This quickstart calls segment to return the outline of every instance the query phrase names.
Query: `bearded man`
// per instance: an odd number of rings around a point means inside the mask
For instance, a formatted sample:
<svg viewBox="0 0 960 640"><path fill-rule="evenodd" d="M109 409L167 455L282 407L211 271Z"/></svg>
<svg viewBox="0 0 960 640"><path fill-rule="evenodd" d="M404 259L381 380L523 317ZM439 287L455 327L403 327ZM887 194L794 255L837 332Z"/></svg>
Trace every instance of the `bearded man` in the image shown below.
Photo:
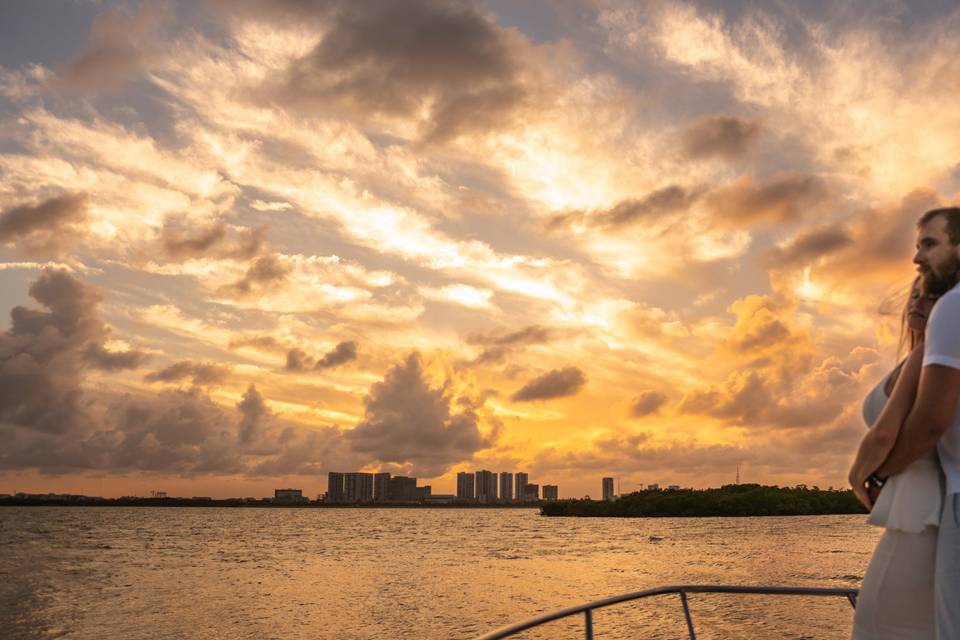
<svg viewBox="0 0 960 640"><path fill-rule="evenodd" d="M929 210L918 221L916 252L913 260L924 279L926 292L939 297L926 325L923 363L914 404L901 429L893 449L868 482L874 487L881 487L888 477L901 471L933 448L937 448L946 483L946 489L937 542L935 577L936 634L938 640L960 640L960 412L957 407L960 396L960 287L956 286L960 277L960 207Z"/></svg>

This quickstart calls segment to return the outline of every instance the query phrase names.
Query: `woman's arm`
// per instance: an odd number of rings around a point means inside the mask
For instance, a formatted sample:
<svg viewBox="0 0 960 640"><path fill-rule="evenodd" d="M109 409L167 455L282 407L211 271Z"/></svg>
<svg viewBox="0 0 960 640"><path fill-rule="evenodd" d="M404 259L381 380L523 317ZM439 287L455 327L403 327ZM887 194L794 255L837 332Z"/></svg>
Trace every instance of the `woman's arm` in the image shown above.
<svg viewBox="0 0 960 640"><path fill-rule="evenodd" d="M862 440L849 474L849 480L857 496L868 508L872 508L872 502L868 496L865 486L866 480L883 462L893 447L903 423L910 412L916 397L923 357L923 348L921 344L912 350L900 371L892 393L875 423Z"/></svg>

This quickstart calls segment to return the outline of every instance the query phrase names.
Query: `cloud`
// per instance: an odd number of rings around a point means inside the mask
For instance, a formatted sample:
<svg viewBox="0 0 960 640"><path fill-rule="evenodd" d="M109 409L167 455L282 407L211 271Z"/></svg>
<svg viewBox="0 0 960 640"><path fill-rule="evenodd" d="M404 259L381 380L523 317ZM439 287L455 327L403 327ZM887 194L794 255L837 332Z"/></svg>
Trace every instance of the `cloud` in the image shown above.
<svg viewBox="0 0 960 640"><path fill-rule="evenodd" d="M909 279L908 262L913 253L916 236L916 222L925 211L945 205L944 201L935 191L925 188L919 188L911 191L896 203L886 207L867 207L857 213L849 227L851 242L844 247L827 255L819 266L818 272L828 278L846 282L855 278L859 287L869 280L879 281L889 287L892 278Z"/></svg>
<svg viewBox="0 0 960 640"><path fill-rule="evenodd" d="M414 351L402 362L390 368L382 381L374 384L365 399L365 418L353 429L344 434L356 452L369 455L384 463L410 465L413 473L433 478L444 473L455 463L471 459L475 452L492 446L499 432L499 423L484 411L483 400L460 395L455 397L451 394L450 380L442 386L432 386L420 355ZM483 418L494 425L487 436L480 428Z"/></svg>
<svg viewBox="0 0 960 640"><path fill-rule="evenodd" d="M791 339L793 335L786 320L779 316L788 306L786 302L767 296L750 295L734 302L728 309L737 316L737 321L727 338L727 343L734 351L744 353L761 351L769 347L781 347Z"/></svg>
<svg viewBox="0 0 960 640"><path fill-rule="evenodd" d="M876 351L853 347L844 358L819 353L818 346L802 328L791 324L790 318L796 315L796 305L789 300L752 295L735 302L730 309L738 318L724 341L724 356L731 359L732 370L722 384L690 389L685 394L678 407L682 413L712 416L726 422L759 431L767 429L826 428L854 402L863 391L862 378L878 358Z"/></svg>
<svg viewBox="0 0 960 640"><path fill-rule="evenodd" d="M715 220L722 225L737 227L747 225L789 223L808 217L818 208L828 201L830 193L823 178L813 175L791 174L778 177L764 184L758 184L745 175L732 184L713 191L706 198L706 203Z"/></svg>
<svg viewBox="0 0 960 640"><path fill-rule="evenodd" d="M313 114L333 111L342 116L380 116L418 119L424 141L445 141L467 132L484 132L507 125L527 95L507 33L466 3L414 0L400 4L386 0L359 3L342 1L319 8L316 13L326 28L318 44L309 53L292 62L282 83L269 82L262 91L284 106Z"/></svg>
<svg viewBox="0 0 960 640"><path fill-rule="evenodd" d="M106 349L103 345L96 342L90 342L83 354L84 360L95 368L111 371L137 368L149 358L148 354L139 350L111 351Z"/></svg>
<svg viewBox="0 0 960 640"><path fill-rule="evenodd" d="M58 71L57 84L72 89L87 91L114 90L141 71L144 64L159 52L155 37L158 30L172 20L173 14L170 6L163 2L141 2L132 16L120 8L109 9L95 18L89 36L87 47L73 60Z"/></svg>
<svg viewBox="0 0 960 640"><path fill-rule="evenodd" d="M285 369L289 371L323 370L337 366L357 358L357 344L353 341L344 341L339 343L332 349L319 358L315 359L299 348L290 349L287 353Z"/></svg>
<svg viewBox="0 0 960 640"><path fill-rule="evenodd" d="M371 460L357 455L347 445L339 428L334 426L307 429L288 423L272 413L255 387L250 386L234 410L219 406L197 387L137 395L85 389L82 384L88 371L95 368L119 369L139 363L138 352L109 352L104 343L108 330L96 314L101 294L66 272L46 269L30 288L30 295L47 310L13 307L11 328L0 336L0 440L0 469L34 468L51 473L85 470L102 470L114 472L143 471L198 474L317 474L344 464L358 468ZM183 361L147 377L164 382L192 377L195 385L221 379L227 368L216 365Z"/></svg>
<svg viewBox="0 0 960 640"><path fill-rule="evenodd" d="M193 385L209 385L223 381L230 374L230 368L226 366L208 362L196 362L189 360L183 360L170 365L158 371L147 375L144 379L149 382L176 382L190 378Z"/></svg>
<svg viewBox="0 0 960 640"><path fill-rule="evenodd" d="M532 380L511 396L513 401L526 401L543 400L564 397L575 395L586 383L586 379L582 371L576 367L565 367L567 368L553 370Z"/></svg>
<svg viewBox="0 0 960 640"><path fill-rule="evenodd" d="M32 254L58 254L83 232L77 227L87 218L87 195L82 194L69 194L53 197L36 204L22 204L3 211L0 215L0 243L16 243L17 248Z"/></svg>
<svg viewBox="0 0 960 640"><path fill-rule="evenodd" d="M242 278L236 282L222 287L218 291L223 294L243 297L263 290L270 286L275 288L284 283L291 272L290 266L274 255L266 255L257 259L248 269Z"/></svg>
<svg viewBox="0 0 960 640"><path fill-rule="evenodd" d="M773 268L787 268L802 267L823 257L851 246L854 241L848 229L843 226L835 224L828 224L810 228L802 231L785 243L775 246L766 251L761 260L764 265Z"/></svg>
<svg viewBox="0 0 960 640"><path fill-rule="evenodd" d="M476 364L498 363L504 361L508 355L525 346L546 343L554 337L554 332L548 328L538 325L532 325L519 330L502 334L473 334L467 337L467 344L487 346L473 361Z"/></svg>
<svg viewBox="0 0 960 640"><path fill-rule="evenodd" d="M640 198L629 198L619 202L611 208L588 212L580 211L570 211L553 216L548 223L548 229L556 229L570 226L574 224L585 224L596 227L615 228L631 225L642 221L685 212L701 195L701 190L692 190L676 185L671 185L652 192Z"/></svg>
<svg viewBox="0 0 960 640"><path fill-rule="evenodd" d="M811 478L842 479L848 467L850 453L863 433L863 426L855 423L856 417L845 413L828 426L769 434L753 433L747 441L732 443L707 443L691 440L669 442L649 433L601 435L593 440L588 448L577 451L561 450L549 447L535 454L529 468L534 475L551 477L563 473L572 478L586 475L615 475L623 480L625 491L637 490L637 484L658 481L663 484L674 482L702 486L706 482L714 485L731 483L739 466L749 481L793 483L810 482Z"/></svg>
<svg viewBox="0 0 960 640"><path fill-rule="evenodd" d="M213 258L243 260L251 259L259 254L264 245L267 227L239 228L229 227L220 220L204 229L199 229L191 234L180 228L169 225L165 226L161 233L161 240L166 257L171 260L180 261L196 258Z"/></svg>
<svg viewBox="0 0 960 640"><path fill-rule="evenodd" d="M698 119L684 130L681 139L682 152L688 157L696 159L714 157L721 157L727 159L737 159L745 156L760 135L762 128L758 122L733 116L709 116Z"/></svg>
<svg viewBox="0 0 960 640"><path fill-rule="evenodd" d="M252 347L260 350L273 352L282 351L286 348L284 344L275 337L268 335L245 335L229 339L228 348L235 349L246 347Z"/></svg>
<svg viewBox="0 0 960 640"><path fill-rule="evenodd" d="M238 437L241 443L250 443L260 438L265 428L265 419L271 414L262 395L256 390L255 386L251 384L236 407L242 415Z"/></svg>
<svg viewBox="0 0 960 640"><path fill-rule="evenodd" d="M287 352L285 368L289 371L293 371L298 372L307 370L313 367L314 360L305 352L298 348L293 348Z"/></svg>
<svg viewBox="0 0 960 640"><path fill-rule="evenodd" d="M321 369L331 368L350 361L356 359L357 355L357 344L353 341L345 341L337 344L333 349L322 356L317 362L314 368Z"/></svg>
<svg viewBox="0 0 960 640"><path fill-rule="evenodd" d="M684 396L679 409L685 413L707 415L727 420L736 424L760 430L772 427L788 428L817 427L825 426L840 415L850 398L839 394L838 390L832 388L828 394L822 390L816 395L801 394L781 384L770 383L759 371L745 371L731 375L724 387L693 391Z"/></svg>
<svg viewBox="0 0 960 640"><path fill-rule="evenodd" d="M40 310L17 306L11 310L11 327L0 336L0 420L30 429L48 432L65 432L90 421L89 412L82 399L80 384L84 365L89 362L101 365L110 360L99 357L108 331L97 315L96 308L101 299L99 293L63 271L46 269L30 287L29 294L47 310Z"/></svg>
<svg viewBox="0 0 960 640"><path fill-rule="evenodd" d="M656 413L667 403L667 396L657 391L648 390L642 392L632 401L630 414L634 417L642 417Z"/></svg>

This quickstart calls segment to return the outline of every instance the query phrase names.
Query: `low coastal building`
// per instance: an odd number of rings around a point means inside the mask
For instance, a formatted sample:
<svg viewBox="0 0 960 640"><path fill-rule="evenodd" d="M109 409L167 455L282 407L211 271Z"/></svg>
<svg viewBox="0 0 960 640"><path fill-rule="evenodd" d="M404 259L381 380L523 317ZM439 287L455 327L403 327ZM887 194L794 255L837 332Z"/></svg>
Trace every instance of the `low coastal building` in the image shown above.
<svg viewBox="0 0 960 640"><path fill-rule="evenodd" d="M301 489L286 488L284 489L275 489L273 502L280 504L293 504L308 503L309 499L303 495Z"/></svg>

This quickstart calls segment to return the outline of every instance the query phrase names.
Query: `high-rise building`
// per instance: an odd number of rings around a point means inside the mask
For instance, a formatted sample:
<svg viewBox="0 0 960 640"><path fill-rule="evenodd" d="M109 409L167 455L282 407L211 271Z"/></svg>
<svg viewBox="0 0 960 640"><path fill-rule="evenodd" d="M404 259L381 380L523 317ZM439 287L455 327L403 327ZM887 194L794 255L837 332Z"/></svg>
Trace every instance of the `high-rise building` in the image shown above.
<svg viewBox="0 0 960 640"><path fill-rule="evenodd" d="M528 483L524 486L523 497L523 502L534 502L539 500L539 485L534 483Z"/></svg>
<svg viewBox="0 0 960 640"><path fill-rule="evenodd" d="M353 503L362 502L371 502L373 499L373 474L369 473L351 472L344 475L344 497L345 501Z"/></svg>
<svg viewBox="0 0 960 640"><path fill-rule="evenodd" d="M515 475L515 480L514 485L515 489L514 494L517 501L524 501L524 489L529 480L528 474L523 472L517 472Z"/></svg>
<svg viewBox="0 0 960 640"><path fill-rule="evenodd" d="M476 498L480 503L488 503L495 502L497 498L497 477L495 473L487 470L475 471Z"/></svg>
<svg viewBox="0 0 960 640"><path fill-rule="evenodd" d="M344 502L344 474L340 472L328 472L328 488L326 501L332 503Z"/></svg>
<svg viewBox="0 0 960 640"><path fill-rule="evenodd" d="M514 494L513 489L513 474L510 472L500 472L499 477L499 502L512 502Z"/></svg>
<svg viewBox="0 0 960 640"><path fill-rule="evenodd" d="M610 477L603 477L602 480L602 501L610 501L614 500L614 478Z"/></svg>
<svg viewBox="0 0 960 640"><path fill-rule="evenodd" d="M399 502L416 502L418 499L416 481L415 477L394 476L390 478L388 485L388 495L390 501Z"/></svg>
<svg viewBox="0 0 960 640"><path fill-rule="evenodd" d="M457 500L473 500L476 496L474 487L475 485L475 477L473 473L465 472L459 472L457 475Z"/></svg>
<svg viewBox="0 0 960 640"><path fill-rule="evenodd" d="M373 500L376 502L384 502L389 500L389 484L391 473L374 473L373 484Z"/></svg>
<svg viewBox="0 0 960 640"><path fill-rule="evenodd" d="M542 488L542 499L545 501L554 501L558 500L558 485L544 485Z"/></svg>

